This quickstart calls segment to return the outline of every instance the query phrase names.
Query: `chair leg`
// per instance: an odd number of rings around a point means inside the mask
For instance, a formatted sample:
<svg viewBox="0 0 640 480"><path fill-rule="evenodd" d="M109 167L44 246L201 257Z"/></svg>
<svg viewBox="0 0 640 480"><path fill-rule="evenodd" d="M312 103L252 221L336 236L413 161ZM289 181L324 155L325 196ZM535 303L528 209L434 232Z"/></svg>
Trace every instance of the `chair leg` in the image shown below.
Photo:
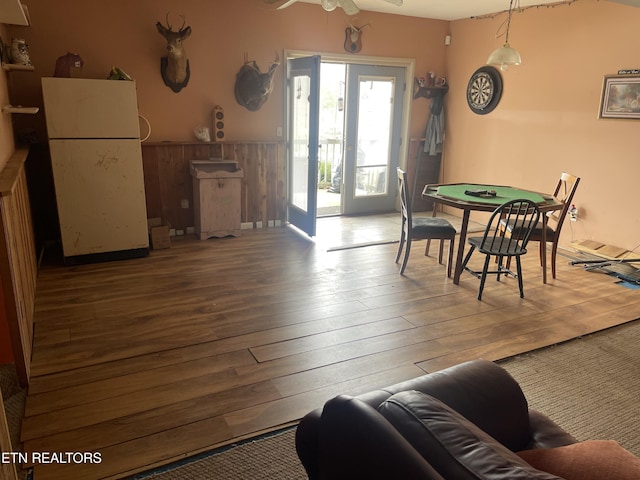
<svg viewBox="0 0 640 480"><path fill-rule="evenodd" d="M500 280L500 278L503 268L503 257L501 256L497 256L497 274L496 279L499 283ZM510 257L507 257L507 262L509 261Z"/></svg>
<svg viewBox="0 0 640 480"><path fill-rule="evenodd" d="M545 267L545 265L543 265L543 260L542 262L543 256L543 249L546 248L546 244L545 246L542 241L539 242L539 257L540 265L541 267Z"/></svg>
<svg viewBox="0 0 640 480"><path fill-rule="evenodd" d="M404 256L402 263L401 270L400 268L400 273L402 276L404 272L408 261L412 240L410 235L409 235L406 240L406 244Z"/></svg>
<svg viewBox="0 0 640 480"><path fill-rule="evenodd" d="M519 288L520 294L520 298L524 298L523 287L522 271L521 266L521 261L520 256L516 256L517 275L518 279Z"/></svg>
<svg viewBox="0 0 640 480"><path fill-rule="evenodd" d="M401 235L397 252L395 263L398 263L399 260L404 246L405 240L405 232L403 228Z"/></svg>
<svg viewBox="0 0 640 480"><path fill-rule="evenodd" d="M482 300L482 295L486 279L487 272L489 267L490 259L490 255L486 255L486 256L482 273L480 281L480 284L478 296L478 300Z"/></svg>
<svg viewBox="0 0 640 480"><path fill-rule="evenodd" d="M557 247L557 243L555 242L554 241L552 245L551 258L552 278L555 279L556 277L556 265Z"/></svg>
<svg viewBox="0 0 640 480"><path fill-rule="evenodd" d="M429 254L431 239L427 239L425 250L425 256L428 256Z"/></svg>
<svg viewBox="0 0 640 480"><path fill-rule="evenodd" d="M447 264L447 275L450 279L451 277L452 270L452 266L454 251L454 243L455 243L453 238L450 238L449 241L448 266Z"/></svg>
<svg viewBox="0 0 640 480"><path fill-rule="evenodd" d="M438 260L439 264L442 264L443 254L444 243L444 239L440 239L439 252Z"/></svg>
<svg viewBox="0 0 640 480"><path fill-rule="evenodd" d="M472 244L467 254L464 259L463 263L462 264L462 269L466 268L466 266L472 255L475 249L475 246L473 245Z"/></svg>

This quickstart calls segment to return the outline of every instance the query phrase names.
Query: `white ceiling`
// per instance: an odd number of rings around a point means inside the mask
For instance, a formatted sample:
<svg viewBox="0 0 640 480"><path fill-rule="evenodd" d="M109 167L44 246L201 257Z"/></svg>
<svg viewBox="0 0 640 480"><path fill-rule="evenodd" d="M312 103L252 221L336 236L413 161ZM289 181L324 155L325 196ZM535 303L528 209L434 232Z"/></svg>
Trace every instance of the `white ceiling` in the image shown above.
<svg viewBox="0 0 640 480"><path fill-rule="evenodd" d="M399 7L382 0L354 0L361 10L365 10L386 13L428 18L446 20L454 20L504 11L509 9L509 0L404 0L404 4ZM557 3L559 0L520 0L520 7ZM320 0L297 0L307 3L320 4Z"/></svg>

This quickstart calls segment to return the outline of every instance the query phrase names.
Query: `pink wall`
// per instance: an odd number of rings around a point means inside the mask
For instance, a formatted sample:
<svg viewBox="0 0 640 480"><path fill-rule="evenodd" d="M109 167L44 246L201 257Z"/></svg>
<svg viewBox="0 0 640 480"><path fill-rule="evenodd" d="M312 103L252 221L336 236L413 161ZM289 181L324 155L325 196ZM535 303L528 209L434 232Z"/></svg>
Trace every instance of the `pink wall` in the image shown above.
<svg viewBox="0 0 640 480"><path fill-rule="evenodd" d="M80 53L85 62L83 77L104 78L113 64L117 65L137 80L140 112L152 123L151 141L195 141L193 129L202 124L209 125L213 105L223 105L227 120L227 139L232 140L276 140L276 127L284 124L283 99L283 67L278 68L275 78L275 88L269 100L258 112L252 113L237 104L233 92L236 73L243 64L245 51L265 71L279 52L282 58L284 49L343 53L344 31L351 21L356 25L372 24L364 29L362 55L416 58L416 71L423 74L429 70L444 72L445 64L443 40L448 27L447 22L377 14L363 12L352 20L339 9L329 14L316 5L300 3L280 12L258 0L236 0L230 1L192 0L181 2L162 0L112 0L104 2L80 2L76 0L32 0L28 4L33 26L27 28L11 27L27 39L37 74L26 78L21 98L39 103L39 76L52 76L56 59L68 51ZM181 25L181 14L194 32L184 43L191 65L190 84L177 95L164 85L159 72L160 57L165 55L165 42L154 26L157 20L164 23L167 12L171 12L171 23L175 28ZM417 136L425 128L428 104L422 102L413 119L412 130Z"/></svg>
<svg viewBox="0 0 640 480"><path fill-rule="evenodd" d="M604 74L614 74L620 69L640 68L640 37L635 33L640 23L640 9L605 1L581 0L568 6L530 9L514 15L511 25L510 44L521 52L523 64L503 72L504 90L501 102L493 112L486 115L474 115L466 104L465 91L470 76L504 40L494 38L505 16L483 20L467 19L451 23L452 41L447 53L448 74L451 86L447 99L448 108L445 171L445 181L492 182L522 186L545 191L551 191L562 169L582 177L575 201L579 209L579 222L566 224L561 243L566 244L572 240L591 239L629 249L635 248L640 241L640 216L636 212L640 162L639 146L640 120L597 119Z"/></svg>

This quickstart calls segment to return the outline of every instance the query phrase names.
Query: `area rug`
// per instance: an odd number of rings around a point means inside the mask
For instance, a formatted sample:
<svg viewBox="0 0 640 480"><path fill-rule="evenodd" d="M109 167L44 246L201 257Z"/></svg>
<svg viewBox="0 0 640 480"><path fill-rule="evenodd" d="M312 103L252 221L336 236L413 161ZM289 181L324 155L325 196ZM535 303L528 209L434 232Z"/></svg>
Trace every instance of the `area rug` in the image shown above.
<svg viewBox="0 0 640 480"><path fill-rule="evenodd" d="M199 456L144 474L140 474L129 478L129 480L219 480L298 480L307 478L305 471L295 452L295 427L293 427L221 450Z"/></svg>
<svg viewBox="0 0 640 480"><path fill-rule="evenodd" d="M596 439L614 439L634 454L640 456L640 441L638 401L640 392L640 319L632 322L584 337L503 360L499 362L520 384L531 407L543 412L579 440ZM295 428L290 429L247 442L131 478L154 480L229 480L246 479L297 480L307 478L295 452Z"/></svg>
<svg viewBox="0 0 640 480"><path fill-rule="evenodd" d="M596 439L614 439L636 456L640 456L640 430L638 426L640 419L640 319L629 323L560 344L524 354L499 362L520 384L531 407L544 413L579 440Z"/></svg>

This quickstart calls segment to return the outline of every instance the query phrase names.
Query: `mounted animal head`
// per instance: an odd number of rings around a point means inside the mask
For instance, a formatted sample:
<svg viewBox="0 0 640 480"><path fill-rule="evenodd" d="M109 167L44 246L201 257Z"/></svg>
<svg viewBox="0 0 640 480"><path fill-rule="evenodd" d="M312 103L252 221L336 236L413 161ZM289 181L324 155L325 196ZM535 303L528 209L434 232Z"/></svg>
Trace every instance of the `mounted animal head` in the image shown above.
<svg viewBox="0 0 640 480"><path fill-rule="evenodd" d="M344 49L349 53L357 53L361 51L362 45L362 31L365 27L371 24L366 24L360 27L357 27L351 24L345 30L345 34Z"/></svg>
<svg viewBox="0 0 640 480"><path fill-rule="evenodd" d="M191 27L185 27L185 19L182 15L183 24L178 31L173 31L169 21L169 15L167 12L166 23L166 27L159 22L155 23L159 32L165 39L167 43L166 47L168 52L167 56L161 58L161 74L165 84L172 89L176 93L186 86L189 80L190 74L189 62L182 42L191 35Z"/></svg>
<svg viewBox="0 0 640 480"><path fill-rule="evenodd" d="M255 61L249 61L245 52L245 62L237 74L235 85L235 98L238 103L251 111L258 111L268 98L273 88L273 76L277 68L280 64L280 58L277 52L274 61L266 73L262 73L260 69Z"/></svg>

